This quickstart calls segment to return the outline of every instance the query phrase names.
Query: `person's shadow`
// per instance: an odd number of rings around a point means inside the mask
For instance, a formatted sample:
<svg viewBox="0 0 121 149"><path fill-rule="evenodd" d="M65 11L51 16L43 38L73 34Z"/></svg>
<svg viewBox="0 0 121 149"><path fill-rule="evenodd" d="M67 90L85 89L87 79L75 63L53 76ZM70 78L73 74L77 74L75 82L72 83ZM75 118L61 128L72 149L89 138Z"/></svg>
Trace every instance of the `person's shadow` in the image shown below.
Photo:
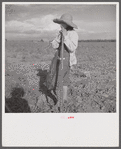
<svg viewBox="0 0 121 149"><path fill-rule="evenodd" d="M23 98L23 97L25 93L23 88L21 87L17 87L13 88L13 89L11 93L11 98L5 98L5 113L30 113L31 111L29 106L27 100Z"/></svg>
<svg viewBox="0 0 121 149"><path fill-rule="evenodd" d="M52 91L48 90L48 88L46 86L46 78L48 73L47 70L38 69L37 72L38 70L38 74L36 74L40 77L39 86L39 91L43 93L44 94L45 94L47 102L49 103L48 97L52 99L54 103L55 106L57 102L57 99L55 95L50 92Z"/></svg>

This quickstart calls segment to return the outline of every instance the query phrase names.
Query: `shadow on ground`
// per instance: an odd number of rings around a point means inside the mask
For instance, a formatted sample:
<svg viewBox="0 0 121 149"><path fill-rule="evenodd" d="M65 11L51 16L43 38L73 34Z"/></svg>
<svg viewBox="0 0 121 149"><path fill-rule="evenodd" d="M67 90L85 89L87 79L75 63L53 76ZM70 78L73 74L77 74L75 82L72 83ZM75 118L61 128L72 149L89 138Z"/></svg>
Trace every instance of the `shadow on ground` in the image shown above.
<svg viewBox="0 0 121 149"><path fill-rule="evenodd" d="M43 93L44 94L45 94L47 101L48 102L50 101L48 100L49 98L53 100L55 106L57 102L57 97L56 99L55 95L52 94L50 90L47 89L46 84L46 78L48 73L47 70L38 69L37 72L38 70L37 76L41 77L40 78L39 85L39 91Z"/></svg>
<svg viewBox="0 0 121 149"><path fill-rule="evenodd" d="M5 113L30 113L31 111L29 106L27 100L23 98L23 97L25 93L23 88L21 87L17 88L16 86L15 89L14 87L11 93L11 98L5 98Z"/></svg>

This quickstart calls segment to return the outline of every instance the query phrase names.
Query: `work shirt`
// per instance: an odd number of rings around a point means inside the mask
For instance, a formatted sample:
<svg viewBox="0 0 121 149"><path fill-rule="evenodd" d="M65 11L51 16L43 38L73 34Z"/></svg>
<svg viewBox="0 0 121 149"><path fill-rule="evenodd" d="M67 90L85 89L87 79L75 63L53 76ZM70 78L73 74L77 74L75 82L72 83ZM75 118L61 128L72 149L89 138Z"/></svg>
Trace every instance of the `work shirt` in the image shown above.
<svg viewBox="0 0 121 149"><path fill-rule="evenodd" d="M64 43L67 47L70 53L70 63L69 61L70 65L71 66L75 64L77 64L77 59L75 54L78 44L78 33L77 35L76 31L72 30L71 31L67 31L67 34L64 38ZM60 32L55 39L50 43L52 43L52 47L55 49L57 49L59 46L61 36Z"/></svg>

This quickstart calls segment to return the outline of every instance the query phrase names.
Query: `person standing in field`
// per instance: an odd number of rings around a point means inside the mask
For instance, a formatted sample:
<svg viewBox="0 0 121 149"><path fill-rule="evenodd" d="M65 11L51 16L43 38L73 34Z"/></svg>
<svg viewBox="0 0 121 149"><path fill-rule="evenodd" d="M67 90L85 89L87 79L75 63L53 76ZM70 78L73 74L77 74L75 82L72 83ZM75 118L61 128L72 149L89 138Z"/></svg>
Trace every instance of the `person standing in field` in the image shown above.
<svg viewBox="0 0 121 149"><path fill-rule="evenodd" d="M54 19L53 22L56 23L60 24L61 30L58 34L56 38L51 42L53 48L56 49L55 56L52 63L54 64L49 68L55 70L53 74L54 74L53 77L56 76L55 79L53 79L51 81L52 84L53 80L54 80L53 86L54 86L54 89L52 90L56 90L59 86L61 83L62 80L63 82L63 101L67 102L68 101L67 96L68 86L70 83L69 75L70 71L70 67L71 67L76 64L77 64L77 59L75 53L76 50L78 45L78 35L76 31L73 29L77 29L77 26L72 22L73 20L72 16L69 14L64 14L59 18L61 19ZM63 69L61 69L61 65L60 65L62 61L61 56L61 46L62 34L64 39L63 54ZM59 76L63 75L62 76L62 77ZM54 67L52 67L53 65ZM55 63L55 66L54 65Z"/></svg>

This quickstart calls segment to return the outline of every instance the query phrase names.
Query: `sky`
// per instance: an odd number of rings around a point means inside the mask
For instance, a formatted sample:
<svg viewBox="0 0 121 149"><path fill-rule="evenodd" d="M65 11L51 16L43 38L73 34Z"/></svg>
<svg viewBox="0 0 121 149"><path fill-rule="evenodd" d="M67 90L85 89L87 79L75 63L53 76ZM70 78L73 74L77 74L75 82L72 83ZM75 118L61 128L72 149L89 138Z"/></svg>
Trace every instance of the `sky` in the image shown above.
<svg viewBox="0 0 121 149"><path fill-rule="evenodd" d="M108 39L116 39L116 5L114 4L96 4L92 5L88 4L43 4L38 4L34 3L36 4L6 4L5 7L5 38L9 40L42 40L40 39L48 40L52 40L57 34L57 33L60 29L60 25L56 23L53 22L53 19L58 18L60 18L62 14L67 13L71 14L73 18L73 23L75 23L78 27L78 29L75 29L77 32L79 36L79 40Z"/></svg>

